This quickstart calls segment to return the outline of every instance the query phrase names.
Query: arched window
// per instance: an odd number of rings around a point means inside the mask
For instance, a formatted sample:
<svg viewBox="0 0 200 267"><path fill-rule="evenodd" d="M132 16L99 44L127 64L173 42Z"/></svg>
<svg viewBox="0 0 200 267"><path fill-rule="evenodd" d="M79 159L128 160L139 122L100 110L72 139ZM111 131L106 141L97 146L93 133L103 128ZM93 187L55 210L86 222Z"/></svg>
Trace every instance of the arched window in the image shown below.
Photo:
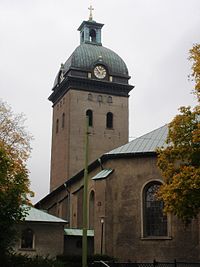
<svg viewBox="0 0 200 267"><path fill-rule="evenodd" d="M87 110L86 112L86 116L88 116L89 121L89 125L90 127L93 126L93 111L91 110Z"/></svg>
<svg viewBox="0 0 200 267"><path fill-rule="evenodd" d="M108 103L112 103L112 97L110 96L108 96L107 101Z"/></svg>
<svg viewBox="0 0 200 267"><path fill-rule="evenodd" d="M89 33L90 41L91 42L96 42L96 31L93 29L91 29Z"/></svg>
<svg viewBox="0 0 200 267"><path fill-rule="evenodd" d="M89 93L88 96L88 100L92 101L93 99L93 97L91 93Z"/></svg>
<svg viewBox="0 0 200 267"><path fill-rule="evenodd" d="M109 112L108 112L106 116L106 127L110 129L113 128L113 113Z"/></svg>
<svg viewBox="0 0 200 267"><path fill-rule="evenodd" d="M99 102L103 102L103 98L102 95L98 95L97 100Z"/></svg>
<svg viewBox="0 0 200 267"><path fill-rule="evenodd" d="M91 191L89 199L89 229L94 229L94 210L95 196L94 191Z"/></svg>
<svg viewBox="0 0 200 267"><path fill-rule="evenodd" d="M24 230L23 229L21 236L21 248L29 249L33 249L33 240L34 234L32 230L33 229L28 228Z"/></svg>
<svg viewBox="0 0 200 267"><path fill-rule="evenodd" d="M59 129L59 119L57 119L56 122L56 133L58 133Z"/></svg>
<svg viewBox="0 0 200 267"><path fill-rule="evenodd" d="M62 116L62 128L64 128L65 124L65 113L63 113Z"/></svg>
<svg viewBox="0 0 200 267"><path fill-rule="evenodd" d="M148 237L157 236L167 236L167 216L163 214L163 201L157 199L156 194L156 193L161 185L161 183L156 181L155 182L151 182L145 186L144 190L143 201L144 201L143 205L144 219L143 217L144 232L144 236Z"/></svg>

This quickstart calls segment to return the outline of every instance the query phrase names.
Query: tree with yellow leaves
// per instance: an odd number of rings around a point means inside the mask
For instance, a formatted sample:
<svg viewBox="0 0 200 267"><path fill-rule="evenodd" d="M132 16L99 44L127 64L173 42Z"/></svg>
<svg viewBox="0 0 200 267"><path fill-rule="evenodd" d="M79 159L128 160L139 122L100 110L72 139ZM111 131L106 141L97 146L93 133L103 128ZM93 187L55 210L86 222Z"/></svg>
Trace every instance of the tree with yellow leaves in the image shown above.
<svg viewBox="0 0 200 267"><path fill-rule="evenodd" d="M197 105L192 109L189 107L181 107L180 112L172 121L169 125L169 131L167 140L168 146L167 148L158 150L158 166L160 169L165 182L165 183L160 189L157 196L164 201L165 206L164 208L165 212L170 212L176 215L186 223L188 223L199 214L200 210L200 45L199 45L194 45L190 52L190 58L193 62L192 71L192 76L195 82L195 86L194 93L197 99Z"/></svg>
<svg viewBox="0 0 200 267"><path fill-rule="evenodd" d="M15 225L24 218L26 211L24 204L29 204L28 198L32 193L29 188L28 169L27 171L26 162L31 151L30 144L31 136L26 132L24 125L24 116L21 114L15 115L7 104L0 100L0 230L0 255L3 256L8 252L16 233L15 230Z"/></svg>

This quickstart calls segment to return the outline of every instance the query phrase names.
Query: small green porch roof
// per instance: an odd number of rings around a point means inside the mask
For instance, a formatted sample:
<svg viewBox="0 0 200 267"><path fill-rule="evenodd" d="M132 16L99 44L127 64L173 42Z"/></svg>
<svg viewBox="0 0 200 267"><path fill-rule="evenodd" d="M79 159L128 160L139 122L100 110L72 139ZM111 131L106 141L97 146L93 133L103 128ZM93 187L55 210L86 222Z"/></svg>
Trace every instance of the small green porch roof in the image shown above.
<svg viewBox="0 0 200 267"><path fill-rule="evenodd" d="M92 180L95 180L107 178L114 170L110 169L104 169L102 170L93 177L92 176Z"/></svg>
<svg viewBox="0 0 200 267"><path fill-rule="evenodd" d="M70 236L81 236L83 235L82 230L82 229L69 228L65 228L64 230L64 234ZM94 230L87 230L87 236L93 237L94 235Z"/></svg>
<svg viewBox="0 0 200 267"><path fill-rule="evenodd" d="M25 217L25 221L28 222L35 222L52 223L61 223L65 224L68 222L60 218L47 213L47 212L37 209L31 206L26 206L25 204L26 210L27 208L27 213Z"/></svg>

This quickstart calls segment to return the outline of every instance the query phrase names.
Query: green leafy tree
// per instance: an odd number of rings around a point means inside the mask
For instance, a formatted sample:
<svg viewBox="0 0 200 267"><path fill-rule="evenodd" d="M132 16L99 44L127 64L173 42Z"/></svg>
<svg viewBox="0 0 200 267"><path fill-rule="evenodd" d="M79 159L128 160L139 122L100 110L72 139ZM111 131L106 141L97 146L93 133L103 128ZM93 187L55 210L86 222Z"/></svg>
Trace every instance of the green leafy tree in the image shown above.
<svg viewBox="0 0 200 267"><path fill-rule="evenodd" d="M16 232L15 227L16 223L22 220L26 214L26 209L24 204L30 204L28 197L32 195L32 193L29 188L28 172L26 166L26 160L27 160L31 150L30 145L31 136L26 131L24 126L24 118L23 114L15 115L7 104L0 100L0 230L0 248L1 256L6 254L15 239Z"/></svg>
<svg viewBox="0 0 200 267"><path fill-rule="evenodd" d="M194 93L197 99L197 104L193 109L190 107L181 107L180 112L172 121L169 125L169 131L167 140L168 146L167 148L158 150L158 166L160 169L165 182L158 193L158 197L164 201L165 205L165 212L170 212L176 215L187 224L194 218L197 216L200 211L200 45L195 45L190 51L190 58L193 62L192 71L193 69L192 76L195 82L195 86Z"/></svg>

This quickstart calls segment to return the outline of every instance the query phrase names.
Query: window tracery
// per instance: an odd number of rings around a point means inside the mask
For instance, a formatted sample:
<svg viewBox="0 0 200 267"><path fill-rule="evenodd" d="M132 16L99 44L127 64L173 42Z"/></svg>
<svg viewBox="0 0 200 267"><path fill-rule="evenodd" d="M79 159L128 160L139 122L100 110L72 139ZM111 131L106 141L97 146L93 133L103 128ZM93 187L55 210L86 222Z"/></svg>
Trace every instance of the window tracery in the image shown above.
<svg viewBox="0 0 200 267"><path fill-rule="evenodd" d="M162 236L167 236L167 216L163 213L163 209L164 205L162 200L157 199L156 193L161 185L162 184L156 181L157 182L152 182L146 185L144 189L144 197L143 201L144 201L143 205L144 217L143 223L144 229L144 233L145 237Z"/></svg>

